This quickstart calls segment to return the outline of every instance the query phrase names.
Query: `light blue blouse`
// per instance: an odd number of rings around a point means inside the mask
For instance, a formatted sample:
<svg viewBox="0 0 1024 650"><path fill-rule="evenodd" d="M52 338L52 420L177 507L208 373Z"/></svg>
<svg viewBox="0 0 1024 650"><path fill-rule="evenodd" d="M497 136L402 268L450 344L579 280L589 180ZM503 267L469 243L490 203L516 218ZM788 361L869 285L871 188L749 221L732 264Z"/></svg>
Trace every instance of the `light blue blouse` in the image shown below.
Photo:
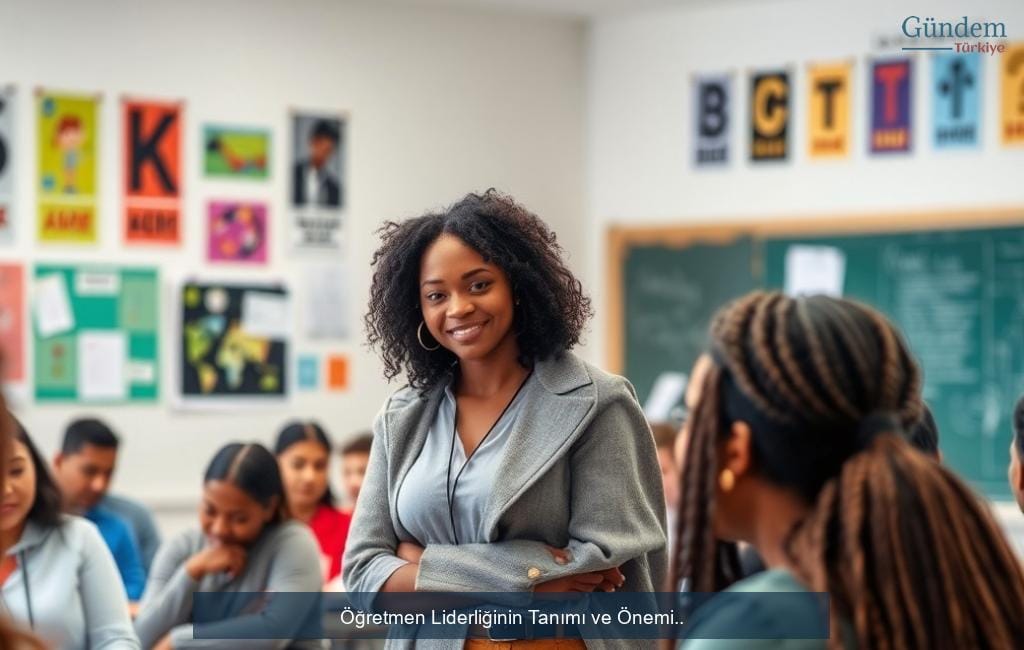
<svg viewBox="0 0 1024 650"><path fill-rule="evenodd" d="M460 543L478 543L487 542L483 516L492 490L493 480L502 461L507 439L522 408L526 383L534 381L531 373L487 436L468 460L465 449L455 430L456 400L450 385L446 389L419 456L406 475L398 491L396 504L399 522L422 544L454 544L453 525ZM447 480L449 494L454 490L450 512L445 488Z"/></svg>

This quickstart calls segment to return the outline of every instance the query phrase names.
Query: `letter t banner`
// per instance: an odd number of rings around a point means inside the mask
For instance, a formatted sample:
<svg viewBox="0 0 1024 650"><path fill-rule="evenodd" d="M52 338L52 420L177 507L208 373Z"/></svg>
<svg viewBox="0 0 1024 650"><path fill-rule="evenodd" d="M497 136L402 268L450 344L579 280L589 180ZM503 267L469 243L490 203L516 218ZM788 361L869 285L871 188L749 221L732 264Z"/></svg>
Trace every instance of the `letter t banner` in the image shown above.
<svg viewBox="0 0 1024 650"><path fill-rule="evenodd" d="M850 152L851 74L852 67L850 63L831 65L812 65L809 69L808 151L809 158L828 159L848 158Z"/></svg>
<svg viewBox="0 0 1024 650"><path fill-rule="evenodd" d="M125 100L123 104L125 209L124 216L124 240L129 243L180 244L181 216L181 135L182 103L142 102Z"/></svg>
<svg viewBox="0 0 1024 650"><path fill-rule="evenodd" d="M872 66L872 84L871 107L870 150L874 153L906 152L911 150L911 64L909 59L876 62Z"/></svg>

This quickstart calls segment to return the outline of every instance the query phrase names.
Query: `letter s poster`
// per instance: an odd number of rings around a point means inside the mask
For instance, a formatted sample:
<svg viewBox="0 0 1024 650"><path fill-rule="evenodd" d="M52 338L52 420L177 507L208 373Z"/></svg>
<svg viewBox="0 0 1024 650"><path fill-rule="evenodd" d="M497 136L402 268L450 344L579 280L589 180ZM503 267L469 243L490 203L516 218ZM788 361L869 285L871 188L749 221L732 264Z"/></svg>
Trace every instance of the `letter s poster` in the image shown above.
<svg viewBox="0 0 1024 650"><path fill-rule="evenodd" d="M44 243L95 243L97 239L97 201L98 171L97 154L98 132L97 108L99 101L98 96L73 95L39 91L37 95L38 193L38 238Z"/></svg>
<svg viewBox="0 0 1024 650"><path fill-rule="evenodd" d="M126 99L123 103L124 189L125 187L123 236L126 243L179 244L181 239L181 198L182 104L175 102L145 102Z"/></svg>

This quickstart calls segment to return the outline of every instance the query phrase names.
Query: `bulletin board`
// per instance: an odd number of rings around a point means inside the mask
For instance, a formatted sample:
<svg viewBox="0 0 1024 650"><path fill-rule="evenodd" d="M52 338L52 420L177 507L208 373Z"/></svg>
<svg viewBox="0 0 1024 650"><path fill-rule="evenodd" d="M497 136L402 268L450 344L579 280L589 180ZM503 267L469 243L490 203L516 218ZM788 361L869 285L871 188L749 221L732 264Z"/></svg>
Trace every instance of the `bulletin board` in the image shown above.
<svg viewBox="0 0 1024 650"><path fill-rule="evenodd" d="M35 398L40 401L68 401L114 403L156 401L159 394L159 292L158 271L150 268L122 268L102 266L72 266L40 264L35 267L33 292L34 388Z"/></svg>

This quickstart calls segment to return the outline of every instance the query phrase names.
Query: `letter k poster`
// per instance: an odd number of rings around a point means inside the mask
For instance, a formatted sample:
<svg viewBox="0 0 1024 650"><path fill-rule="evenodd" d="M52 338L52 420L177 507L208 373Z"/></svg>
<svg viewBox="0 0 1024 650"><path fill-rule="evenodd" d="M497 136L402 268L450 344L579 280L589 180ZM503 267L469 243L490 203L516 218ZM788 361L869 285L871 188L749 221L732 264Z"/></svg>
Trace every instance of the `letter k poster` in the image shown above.
<svg viewBox="0 0 1024 650"><path fill-rule="evenodd" d="M124 180L124 240L129 243L179 244L181 240L182 118L182 104L124 100L123 106Z"/></svg>

